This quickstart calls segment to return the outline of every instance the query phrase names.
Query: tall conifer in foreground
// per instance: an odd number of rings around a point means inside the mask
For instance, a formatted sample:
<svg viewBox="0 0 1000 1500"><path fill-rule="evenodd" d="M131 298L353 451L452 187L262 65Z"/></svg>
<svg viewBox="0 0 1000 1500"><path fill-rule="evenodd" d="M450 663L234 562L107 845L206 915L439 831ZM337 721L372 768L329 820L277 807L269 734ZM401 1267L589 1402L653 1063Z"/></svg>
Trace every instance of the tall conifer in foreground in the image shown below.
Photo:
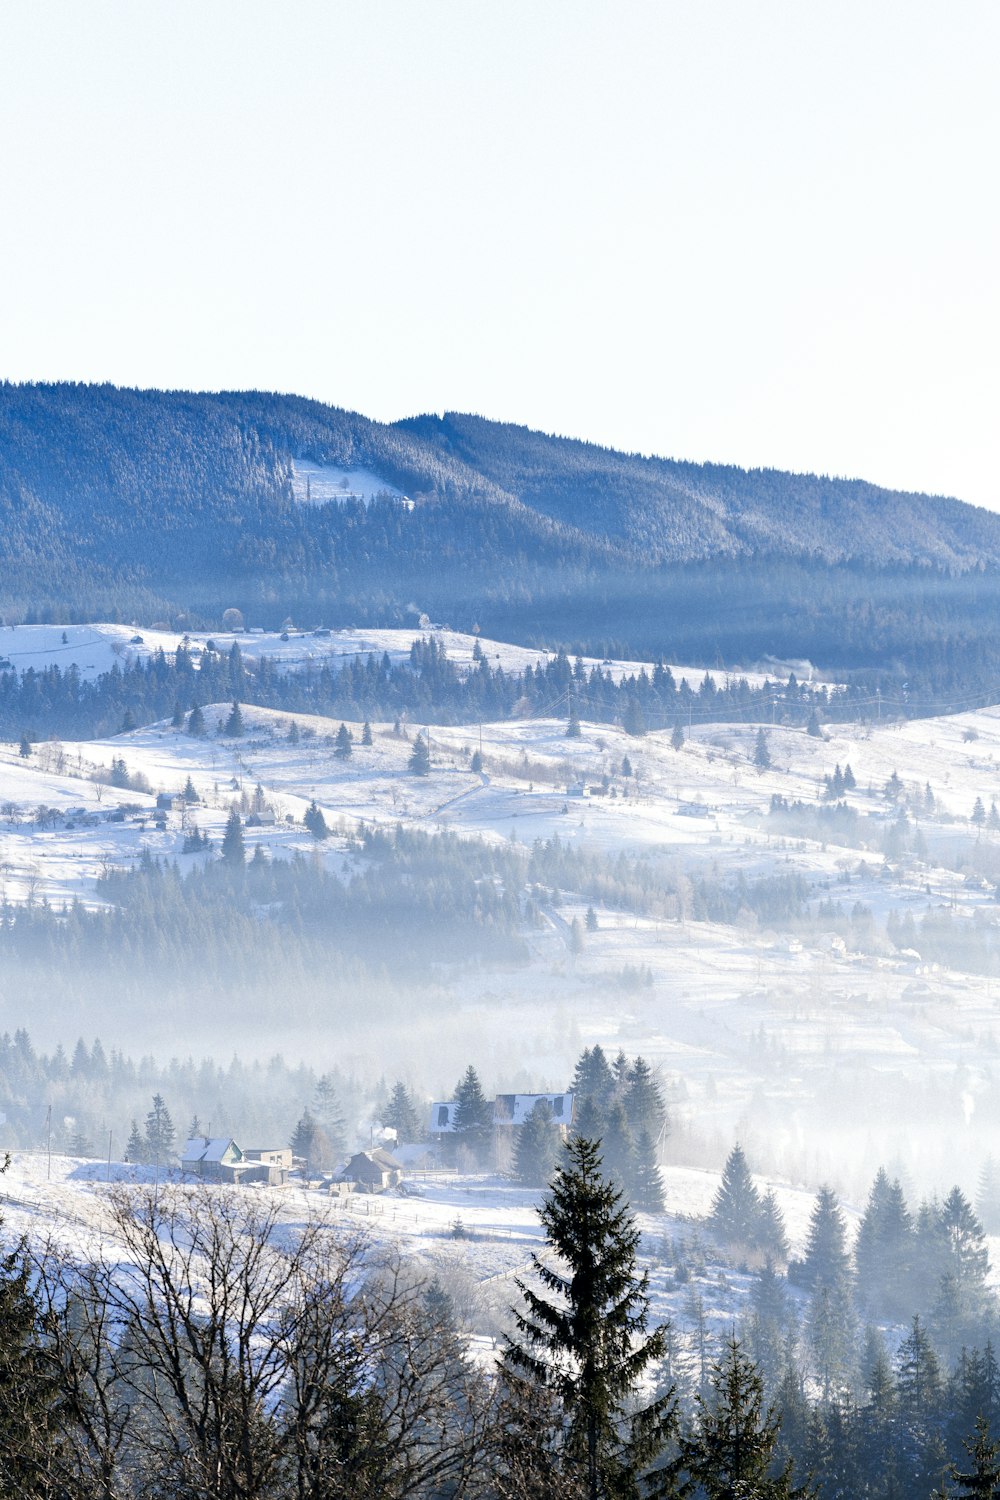
<svg viewBox="0 0 1000 1500"><path fill-rule="evenodd" d="M540 1398L553 1393L561 1405L560 1429L554 1440L562 1474L577 1475L586 1500L630 1500L640 1494L640 1474L661 1454L676 1425L672 1392L636 1412L633 1399L646 1370L664 1355L664 1333L659 1328L646 1337L649 1303L647 1275L636 1272L636 1257L640 1236L620 1194L603 1174L599 1144L578 1135L570 1142L539 1215L549 1248L559 1257L555 1266L533 1255L533 1269L544 1290L537 1291L519 1279L516 1283L525 1303L514 1311L517 1329L504 1354L503 1374L514 1388L541 1387ZM669 1471L657 1475L661 1495L673 1494Z"/></svg>

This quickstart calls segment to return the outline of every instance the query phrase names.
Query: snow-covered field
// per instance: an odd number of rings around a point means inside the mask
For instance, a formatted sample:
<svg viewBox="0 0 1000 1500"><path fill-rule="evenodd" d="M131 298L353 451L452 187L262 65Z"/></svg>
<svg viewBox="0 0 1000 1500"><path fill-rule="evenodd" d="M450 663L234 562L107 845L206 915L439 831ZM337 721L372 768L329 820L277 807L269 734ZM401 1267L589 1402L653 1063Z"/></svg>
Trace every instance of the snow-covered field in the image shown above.
<svg viewBox="0 0 1000 1500"><path fill-rule="evenodd" d="M671 1084L676 1162L718 1163L737 1131L751 1150L764 1139L779 1177L815 1182L826 1176L856 1190L875 1159L898 1163L932 1186L948 1181L959 1165L970 1190L983 1152L1000 1146L993 1077L1000 1047L994 975L936 966L911 947L855 952L843 922L819 915L822 902L914 917L940 913L958 922L992 917L1000 868L1000 833L968 821L976 798L1000 800L1000 709L866 728L832 724L821 739L797 729L767 728L771 768L755 768L756 724L697 726L680 751L661 733L631 739L618 728L584 723L580 739L567 739L563 720L542 720L430 729L432 774L417 779L406 768L418 726L373 725L373 745L364 748L358 723L349 762L333 756L336 724L320 718L245 707L246 735L235 741L217 733L229 705L207 708L209 734L198 739L163 722L103 742L37 745L25 760L15 744L0 746L0 893L8 902L97 900L96 876L152 852L188 866L203 856L181 853L186 823L195 820L217 845L232 801L260 787L270 813L245 839L277 860L302 851L342 872L355 866L348 840L362 822L436 829L525 845L553 838L610 855L641 854L682 894L675 910L646 918L605 906L577 954L571 927L587 906L569 893L558 908L542 902L542 927L529 931L530 964L473 968L441 979L443 1028L423 1018L364 1045L296 1029L293 1003L276 1034L241 1036L240 1050L299 1054L325 1067L344 1062L380 1073L420 1062L426 1088L449 1089L474 1047L477 1066L509 1087L563 1087L582 1045L642 1053L661 1066ZM918 819L925 851L887 862L880 851L776 835L763 821L773 795L816 805L825 776L850 763L857 783L847 799L879 836L897 816L882 790L895 771L909 794L931 785L935 808ZM66 626L0 630L0 653L20 665L64 658L96 672L124 651L176 647L178 638L147 631L131 646L124 626ZM809 882L811 922L798 931L773 928L742 909L733 922L695 920L695 886L791 875ZM273 651L409 650L410 632L368 631L264 642ZM41 1043L73 1045L79 1024L64 1036L57 1000L35 1001L26 1017L20 996L0 991L0 1027L26 1024ZM117 758L148 781L150 793L116 789L93 780ZM201 800L197 808L156 813L156 795L180 793L189 776ZM315 798L336 836L317 846L301 821ZM442 636L450 656L473 650L473 638ZM209 1044L188 1029L182 1048L197 1053ZM497 646L506 665L533 654ZM483 772L471 772L471 753L482 748ZM259 638L239 638L249 654Z"/></svg>

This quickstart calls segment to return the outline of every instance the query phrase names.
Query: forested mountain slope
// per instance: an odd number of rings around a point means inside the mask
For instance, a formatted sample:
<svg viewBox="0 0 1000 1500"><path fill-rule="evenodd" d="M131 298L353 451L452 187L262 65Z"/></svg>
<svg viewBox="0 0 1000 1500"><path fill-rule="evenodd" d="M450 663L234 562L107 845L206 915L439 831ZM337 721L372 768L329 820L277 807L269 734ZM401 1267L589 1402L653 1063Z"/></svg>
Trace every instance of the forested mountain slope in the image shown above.
<svg viewBox="0 0 1000 1500"><path fill-rule="evenodd" d="M524 642L732 663L773 655L806 655L837 670L868 667L953 679L991 672L1000 655L993 624L1000 597L1000 517L953 501L899 494L863 483L636 457L469 416L418 417L388 426L302 398L256 393L202 394L124 390L104 385L0 385L0 613L10 619L118 618L215 626L230 605L260 625L416 624L419 614ZM344 499L303 504L302 462L342 478ZM362 471L385 483L387 494L365 502L352 496L349 476Z"/></svg>

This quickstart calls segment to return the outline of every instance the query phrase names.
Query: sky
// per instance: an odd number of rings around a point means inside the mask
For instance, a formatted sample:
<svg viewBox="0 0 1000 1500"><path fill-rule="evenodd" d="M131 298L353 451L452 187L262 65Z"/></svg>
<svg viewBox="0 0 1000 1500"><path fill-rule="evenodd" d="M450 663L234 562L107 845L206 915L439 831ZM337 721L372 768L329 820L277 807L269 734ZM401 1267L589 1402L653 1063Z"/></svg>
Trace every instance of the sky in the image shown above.
<svg viewBox="0 0 1000 1500"><path fill-rule="evenodd" d="M273 389L309 395L386 421L425 411L467 410L633 451L866 478L1000 508L996 460L1000 381L1000 6L993 0L809 0L355 0L142 0L3 0L0 28L0 377L202 389Z"/></svg>

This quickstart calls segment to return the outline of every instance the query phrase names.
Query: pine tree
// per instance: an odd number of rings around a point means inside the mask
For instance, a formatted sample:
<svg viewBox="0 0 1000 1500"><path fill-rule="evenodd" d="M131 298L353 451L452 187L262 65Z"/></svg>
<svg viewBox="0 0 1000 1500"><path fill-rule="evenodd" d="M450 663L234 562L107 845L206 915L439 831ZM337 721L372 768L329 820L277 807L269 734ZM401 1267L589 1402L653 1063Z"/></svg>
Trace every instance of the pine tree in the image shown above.
<svg viewBox="0 0 1000 1500"><path fill-rule="evenodd" d="M325 1138L327 1160L343 1155L346 1142L346 1123L342 1113L333 1082L329 1075L322 1075L317 1083L314 1094L312 1110L318 1126L322 1131Z"/></svg>
<svg viewBox="0 0 1000 1500"><path fill-rule="evenodd" d="M427 743L423 735L418 734L415 739L408 763L408 769L414 775L423 777L428 775L431 767L430 756Z"/></svg>
<svg viewBox="0 0 1000 1500"><path fill-rule="evenodd" d="M503 1354L507 1376L539 1388L541 1402L550 1391L560 1398L563 1416L558 1441L559 1467L565 1475L577 1475L587 1500L638 1495L639 1475L663 1449L676 1424L672 1395L664 1396L637 1412L634 1403L644 1372L664 1356L664 1334L661 1328L646 1336L649 1308L648 1277L635 1269L640 1235L622 1200L602 1171L599 1150L594 1142L578 1136L569 1145L539 1215L548 1245L558 1258L559 1270L534 1254L531 1263L543 1290L516 1281L524 1306L514 1310L517 1331Z"/></svg>
<svg viewBox="0 0 1000 1500"><path fill-rule="evenodd" d="M300 734L296 720L292 720L289 727L287 737L287 743L294 745L298 745L300 738Z"/></svg>
<svg viewBox="0 0 1000 1500"><path fill-rule="evenodd" d="M759 771L763 771L769 769L771 765L771 758L766 734L763 727L759 727L756 736L753 760L754 764Z"/></svg>
<svg viewBox="0 0 1000 1500"><path fill-rule="evenodd" d="M241 821L238 810L235 804L231 808L227 821L221 848L221 859L230 867L242 869L245 864L246 854Z"/></svg>
<svg viewBox="0 0 1000 1500"><path fill-rule="evenodd" d="M206 730L204 714L201 706L196 704L191 710L187 723L187 734L196 737L204 737Z"/></svg>
<svg viewBox="0 0 1000 1500"><path fill-rule="evenodd" d="M825 1186L819 1190L810 1220L809 1232L804 1258L797 1269L796 1279L802 1284L811 1288L823 1285L830 1287L839 1281L846 1281L850 1268L850 1260L846 1245L846 1224L836 1196L832 1189Z"/></svg>
<svg viewBox="0 0 1000 1500"><path fill-rule="evenodd" d="M582 734L581 723L577 712L575 706L571 703L568 716L566 732L566 737L573 739L580 738Z"/></svg>
<svg viewBox="0 0 1000 1500"><path fill-rule="evenodd" d="M302 1159L308 1171L316 1155L318 1128L315 1118L307 1107L299 1118L291 1137L290 1144L294 1157Z"/></svg>
<svg viewBox="0 0 1000 1500"><path fill-rule="evenodd" d="M552 1123L552 1109L547 1099L538 1099L524 1124L518 1128L514 1157L514 1173L518 1182L527 1187L540 1187L548 1184L556 1164L560 1144L558 1132Z"/></svg>
<svg viewBox="0 0 1000 1500"><path fill-rule="evenodd" d="M449 1144L454 1153L467 1151L476 1165L483 1169L488 1163L492 1154L494 1105L484 1095L476 1069L470 1064L455 1090L454 1128L450 1135Z"/></svg>
<svg viewBox="0 0 1000 1500"><path fill-rule="evenodd" d="M651 1067L642 1056L636 1056L629 1068L627 1084L624 1097L627 1114L634 1132L648 1131L655 1143L662 1138L666 1131L667 1113L661 1087Z"/></svg>
<svg viewBox="0 0 1000 1500"><path fill-rule="evenodd" d="M243 737L245 730L243 718L239 701L234 698L232 708L224 726L224 734L229 737Z"/></svg>
<svg viewBox="0 0 1000 1500"><path fill-rule="evenodd" d="M585 927L587 932L591 934L598 931L598 918L593 906L588 906L585 916Z"/></svg>
<svg viewBox="0 0 1000 1500"><path fill-rule="evenodd" d="M765 1405L763 1380L737 1339L730 1338L721 1359L712 1368L709 1395L696 1395L697 1432L682 1441L682 1454L687 1471L709 1500L751 1500L784 1500L811 1495L809 1486L793 1486L790 1463L775 1476L773 1470L781 1422L778 1411Z"/></svg>
<svg viewBox="0 0 1000 1500"><path fill-rule="evenodd" d="M615 1091L615 1078L604 1052L598 1043L591 1049L585 1049L578 1060L571 1086L578 1108L584 1099L593 1098L601 1107L606 1107Z"/></svg>
<svg viewBox="0 0 1000 1500"><path fill-rule="evenodd" d="M632 737L643 737L646 733L646 722L639 700L633 697L627 701L622 720L622 726L625 733Z"/></svg>
<svg viewBox="0 0 1000 1500"><path fill-rule="evenodd" d="M176 700L171 721L172 728L179 728L183 727L184 719L184 712L180 700Z"/></svg>
<svg viewBox="0 0 1000 1500"><path fill-rule="evenodd" d="M817 710L813 708L809 716L806 728L806 732L810 737L819 738L823 738L823 733L822 728Z"/></svg>
<svg viewBox="0 0 1000 1500"><path fill-rule="evenodd" d="M773 1189L769 1189L761 1198L757 1230L757 1246L775 1265L787 1263L789 1252L788 1240L783 1216Z"/></svg>
<svg viewBox="0 0 1000 1500"><path fill-rule="evenodd" d="M160 1167L168 1166L174 1154L175 1129L168 1109L161 1095L157 1092L152 1099L152 1107L146 1117L144 1149L147 1161L157 1162Z"/></svg>
<svg viewBox="0 0 1000 1500"><path fill-rule="evenodd" d="M182 794L182 796L185 802L192 805L200 803L200 797L193 783L192 778L188 775Z"/></svg>
<svg viewBox="0 0 1000 1500"><path fill-rule="evenodd" d="M346 760L351 757L353 749L353 738L345 723L341 722L337 732L334 751L335 757L341 760Z"/></svg>
<svg viewBox="0 0 1000 1500"><path fill-rule="evenodd" d="M371 747L373 744L373 737L370 723L366 720L363 726L361 743L363 747Z"/></svg>
<svg viewBox="0 0 1000 1500"><path fill-rule="evenodd" d="M648 1213L663 1213L665 1208L662 1182L655 1143L648 1129L643 1127L636 1138L628 1184L628 1197L633 1208Z"/></svg>
<svg viewBox="0 0 1000 1500"><path fill-rule="evenodd" d="M879 1316L897 1318L905 1316L909 1309L909 1281L914 1250L913 1224L898 1180L890 1181L886 1172L880 1169L873 1184L858 1230L854 1251L856 1279L859 1299Z"/></svg>
<svg viewBox="0 0 1000 1500"><path fill-rule="evenodd" d="M964 1472L954 1465L951 1476L961 1488L956 1495L956 1500L996 1500L1000 1493L1000 1445L991 1438L989 1423L985 1417L979 1416L976 1422L974 1436L966 1441L964 1445L971 1461L971 1467Z"/></svg>
<svg viewBox="0 0 1000 1500"><path fill-rule="evenodd" d="M323 813L314 799L309 805L303 817L303 822L305 826L316 840L321 841L328 838L330 832Z"/></svg>
<svg viewBox="0 0 1000 1500"><path fill-rule="evenodd" d="M32 753L32 746L27 733L22 733L20 738L19 747L19 756L26 759L30 757Z"/></svg>
<svg viewBox="0 0 1000 1500"><path fill-rule="evenodd" d="M137 1122L134 1118L131 1122L131 1129L126 1146L125 1159L132 1164L143 1164L146 1159L145 1143Z"/></svg>
<svg viewBox="0 0 1000 1500"><path fill-rule="evenodd" d="M973 808L970 819L973 824L978 827L982 827L986 820L986 811L981 797L977 795Z"/></svg>
<svg viewBox="0 0 1000 1500"><path fill-rule="evenodd" d="M745 1155L738 1143L730 1153L725 1165L720 1186L713 1201L707 1223L709 1230L724 1244L754 1248L757 1243L761 1206L759 1193L753 1182Z"/></svg>
<svg viewBox="0 0 1000 1500"><path fill-rule="evenodd" d="M626 1112L620 1099L614 1099L607 1110L605 1129L601 1144L605 1174L621 1192L627 1195L628 1186L633 1176L635 1145Z"/></svg>
<svg viewBox="0 0 1000 1500"><path fill-rule="evenodd" d="M402 1081L397 1081L393 1088L389 1101L383 1113L385 1125L395 1129L398 1143L418 1143L424 1139L426 1133L413 1097Z"/></svg>
<svg viewBox="0 0 1000 1500"><path fill-rule="evenodd" d="M45 1357L41 1311L32 1292L34 1281L22 1241L0 1253L0 1500L46 1500L65 1491L50 1479L50 1460L59 1437L58 1384L52 1365ZM6 1172L11 1161L7 1155L0 1166L0 1173Z"/></svg>
<svg viewBox="0 0 1000 1500"><path fill-rule="evenodd" d="M672 747L675 751L679 751L684 745L684 734L683 729L679 721L675 721L672 730L670 742Z"/></svg>

